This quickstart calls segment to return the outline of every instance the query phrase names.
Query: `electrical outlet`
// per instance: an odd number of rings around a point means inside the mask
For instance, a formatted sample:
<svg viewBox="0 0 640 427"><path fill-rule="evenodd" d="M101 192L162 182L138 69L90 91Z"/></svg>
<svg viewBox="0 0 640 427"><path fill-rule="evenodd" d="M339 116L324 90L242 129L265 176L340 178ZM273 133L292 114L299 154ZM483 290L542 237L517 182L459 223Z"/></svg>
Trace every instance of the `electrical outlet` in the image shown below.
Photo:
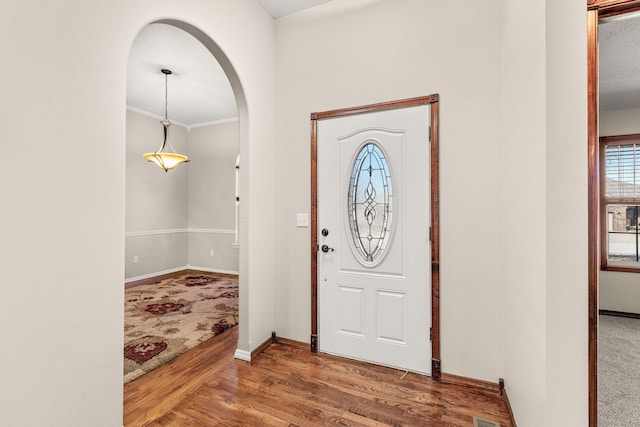
<svg viewBox="0 0 640 427"><path fill-rule="evenodd" d="M134 264L138 264L139 262L139 258L138 256L134 256L133 258L133 262Z"/></svg>
<svg viewBox="0 0 640 427"><path fill-rule="evenodd" d="M210 249L209 253L210 257L213 257L214 255L214 250L212 249Z"/></svg>

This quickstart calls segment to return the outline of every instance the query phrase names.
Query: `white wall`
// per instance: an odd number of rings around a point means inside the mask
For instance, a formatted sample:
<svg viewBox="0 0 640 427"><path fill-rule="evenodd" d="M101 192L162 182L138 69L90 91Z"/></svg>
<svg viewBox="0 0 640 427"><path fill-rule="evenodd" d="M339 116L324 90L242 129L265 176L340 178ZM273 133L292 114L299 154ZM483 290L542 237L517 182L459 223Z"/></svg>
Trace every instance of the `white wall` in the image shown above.
<svg viewBox="0 0 640 427"><path fill-rule="evenodd" d="M4 426L122 426L122 381L123 293L122 286L125 222L125 101L127 61L131 44L140 29L156 19L173 18L189 22L210 36L226 55L223 68L236 71L231 80L240 97L242 159L254 167L244 175L243 190L247 200L242 220L246 227L241 248L241 325L239 347L248 351L268 338L274 327L273 288L273 179L274 41L274 23L255 1L219 0L152 1L99 0L58 2L32 1L10 3L0 15L0 54L5 65L1 84L0 117L4 153L11 159L0 170L2 202L0 229L0 270L5 278L0 288L0 299L5 303L0 313L0 407ZM248 310L259 302L267 302L262 309Z"/></svg>
<svg viewBox="0 0 640 427"><path fill-rule="evenodd" d="M640 313L640 275L636 273L631 273L607 271L600 271L599 296L599 309L632 313ZM640 134L640 108L605 111L600 111L600 136L607 136L633 134Z"/></svg>
<svg viewBox="0 0 640 427"><path fill-rule="evenodd" d="M310 212L310 113L315 112L439 93L440 97L441 199L442 371L496 382L503 374L503 325L501 271L501 141L500 136L501 108L501 6L499 2L465 2L463 14L458 2L429 2L421 0L370 1L366 7L334 11L350 2L334 2L277 20L277 108L276 229L276 272L278 290L277 331L279 335L308 343L310 337L310 229L296 227L296 213Z"/></svg>
<svg viewBox="0 0 640 427"><path fill-rule="evenodd" d="M554 0L522 1L504 0L504 9L504 182L505 209L503 214L505 231L503 248L505 299L505 376L508 393L519 426L587 426L588 422L587 222L586 43L586 6L584 2L558 2Z"/></svg>

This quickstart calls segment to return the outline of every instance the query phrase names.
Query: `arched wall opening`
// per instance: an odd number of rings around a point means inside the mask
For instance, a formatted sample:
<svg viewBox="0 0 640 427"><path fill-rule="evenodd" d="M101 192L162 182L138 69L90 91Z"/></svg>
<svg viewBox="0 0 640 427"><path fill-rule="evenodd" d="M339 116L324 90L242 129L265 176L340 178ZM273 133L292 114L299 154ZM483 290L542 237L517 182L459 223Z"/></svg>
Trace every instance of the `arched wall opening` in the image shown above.
<svg viewBox="0 0 640 427"><path fill-rule="evenodd" d="M164 19L150 22L143 27L153 24L162 24L171 26L183 31L199 41L208 51L223 70L228 79L234 94L238 113L239 149L241 153L248 151L248 112L245 94L238 75L227 56L219 46L203 31L195 26L176 19ZM248 239L246 227L239 226L238 231L238 239L235 243L243 242L246 244L238 244L238 249L233 249L239 253L238 261L239 283L239 333L238 348L250 352L248 336L248 313L247 309L248 283L246 279L247 275L247 246ZM240 176L240 194L248 194L247 176ZM246 196L243 200L243 208L248 206L248 199ZM149 149L155 149L155 145ZM246 154L243 158L249 158ZM169 112L171 106L169 101Z"/></svg>
<svg viewBox="0 0 640 427"><path fill-rule="evenodd" d="M218 55L237 91L240 114L242 168L241 267L241 348L250 352L248 332L252 332L252 344L266 341L274 326L274 228L273 176L275 131L275 22L257 2L226 0L211 2L114 1L104 2L62 2L55 5L43 2L37 9L18 2L4 17L3 34L13 42L2 51L12 67L6 76L2 109L11 143L7 148L12 158L29 158L28 162L9 162L3 172L7 186L2 198L11 209L3 210L3 265L13 284L2 294L12 301L31 300L27 311L22 303L3 311L4 325L13 325L16 319L25 319L20 328L3 328L3 340L15 344L0 375L11 390L3 394L3 417L18 424L28 412L32 425L90 425L98 420L104 425L122 425L123 365L123 271L125 223L126 75L128 55L137 34L147 24L168 18L187 22L207 35L223 50L228 60ZM35 412L28 403L33 398L42 403ZM258 286L248 286L247 270ZM42 363L46 354L53 356L53 363ZM196 34L201 33L179 23L174 23ZM25 22L34 30L24 33Z"/></svg>

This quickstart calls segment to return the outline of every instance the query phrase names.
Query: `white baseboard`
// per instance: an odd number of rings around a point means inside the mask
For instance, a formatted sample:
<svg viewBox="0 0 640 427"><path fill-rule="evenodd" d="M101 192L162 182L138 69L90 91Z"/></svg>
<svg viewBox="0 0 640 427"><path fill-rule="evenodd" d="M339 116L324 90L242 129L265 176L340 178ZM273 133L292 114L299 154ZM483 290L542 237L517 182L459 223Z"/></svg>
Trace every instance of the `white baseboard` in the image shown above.
<svg viewBox="0 0 640 427"><path fill-rule="evenodd" d="M235 275L239 275L239 271L227 270L219 269L189 265L186 268L194 270L197 270L206 272L217 273Z"/></svg>
<svg viewBox="0 0 640 427"><path fill-rule="evenodd" d="M180 266L182 267L178 267L166 270L147 274L128 278L125 278L125 284L128 283L150 278L166 274L174 273L180 271L184 270L188 268L187 266Z"/></svg>
<svg viewBox="0 0 640 427"><path fill-rule="evenodd" d="M250 352L238 349L236 349L234 356L236 359L243 360L249 362L251 362L251 354Z"/></svg>
<svg viewBox="0 0 640 427"><path fill-rule="evenodd" d="M185 265L187 266L178 267L162 271L147 274L128 278L125 278L125 284L162 275L167 274L173 273L188 269L214 273L228 274L233 275L239 275L239 272L237 271L218 269L214 269L205 267L201 267L189 265Z"/></svg>

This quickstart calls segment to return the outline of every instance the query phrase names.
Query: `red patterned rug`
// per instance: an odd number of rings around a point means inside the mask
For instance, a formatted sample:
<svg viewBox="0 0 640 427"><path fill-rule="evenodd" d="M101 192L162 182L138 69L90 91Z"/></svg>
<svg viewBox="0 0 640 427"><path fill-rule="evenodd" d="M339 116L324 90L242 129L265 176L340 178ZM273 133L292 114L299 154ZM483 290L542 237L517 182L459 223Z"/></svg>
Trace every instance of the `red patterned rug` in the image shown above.
<svg viewBox="0 0 640 427"><path fill-rule="evenodd" d="M187 272L179 276L158 281L154 283L137 286L125 290L124 382L126 383L173 359L184 352L238 324L238 278L233 276L201 272Z"/></svg>

